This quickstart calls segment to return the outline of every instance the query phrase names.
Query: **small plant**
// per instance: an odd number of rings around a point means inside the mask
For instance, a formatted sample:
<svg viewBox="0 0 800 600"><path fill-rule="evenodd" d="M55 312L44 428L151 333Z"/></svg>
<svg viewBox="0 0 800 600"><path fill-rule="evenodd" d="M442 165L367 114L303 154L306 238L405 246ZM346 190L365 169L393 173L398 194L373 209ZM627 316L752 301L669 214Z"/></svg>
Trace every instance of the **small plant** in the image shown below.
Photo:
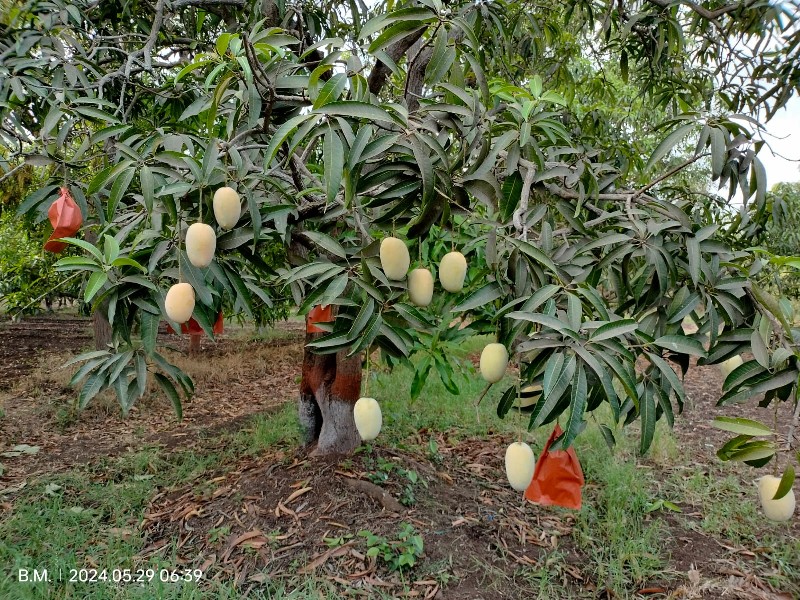
<svg viewBox="0 0 800 600"><path fill-rule="evenodd" d="M214 527L208 531L208 542L214 544L226 537L230 534L230 526L224 526L222 527Z"/></svg>
<svg viewBox="0 0 800 600"><path fill-rule="evenodd" d="M353 534L344 534L337 537L329 537L323 538L324 543L330 548L335 548L340 547L344 545L353 538Z"/></svg>
<svg viewBox="0 0 800 600"><path fill-rule="evenodd" d="M404 506L411 506L416 503L415 486L420 483L427 488L427 483L420 477L416 471L406 469L394 462L383 459L378 459L377 468L366 476L373 483L380 485L387 483L396 475L403 481L402 491L399 500Z"/></svg>
<svg viewBox="0 0 800 600"><path fill-rule="evenodd" d="M661 498L658 498L653 501L648 503L645 508L645 512L648 513L666 509L671 511L680 513L682 510L679 506L672 502L665 500Z"/></svg>
<svg viewBox="0 0 800 600"><path fill-rule="evenodd" d="M428 444L427 453L430 460L437 465L443 463L443 457L439 449L439 446L434 437L431 437Z"/></svg>
<svg viewBox="0 0 800 600"><path fill-rule="evenodd" d="M424 549L423 537L417 534L413 526L407 523L402 523L398 531L396 540L389 540L385 537L379 536L367 530L360 531L358 535L365 538L368 547L367 556L379 558L390 571L400 571L414 567L418 559L422 556Z"/></svg>

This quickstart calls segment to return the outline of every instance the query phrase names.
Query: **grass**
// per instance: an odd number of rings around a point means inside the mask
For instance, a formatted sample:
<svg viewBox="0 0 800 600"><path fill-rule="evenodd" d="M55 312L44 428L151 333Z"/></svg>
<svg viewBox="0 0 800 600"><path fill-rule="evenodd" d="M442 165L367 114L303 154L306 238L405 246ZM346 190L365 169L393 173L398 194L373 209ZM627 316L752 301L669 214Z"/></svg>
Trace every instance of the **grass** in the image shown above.
<svg viewBox="0 0 800 600"><path fill-rule="evenodd" d="M259 416L237 433L200 440L198 449L170 452L151 447L32 481L13 497L14 511L0 514L0 598L9 600L30 598L147 599L242 598L231 583L205 581L202 585L154 582L143 586L110 583L72 584L65 582L69 569L93 564L108 569L176 568L178 551L171 547L161 559L136 559L146 543L137 529L149 501L159 488L195 484L199 493L212 473L228 469L244 456L257 456L270 447L298 444L299 434L295 405L289 404L273 414ZM588 482L582 510L576 513L555 508L556 514L575 516L571 540L583 575L622 598L630 598L645 582L669 578L669 530L661 514L648 511L658 499L697 507L704 517L686 526L749 548L768 548L756 557L771 582L783 590L800 580L800 541L788 539L777 526L766 526L754 502L752 490L743 488L737 473L717 464L707 473L678 467L686 458L663 423L658 426L653 449L646 461L637 456L638 435L635 429L614 432L619 444L612 455L598 429L590 424L575 444ZM495 413L498 398L512 378L493 387L477 408L475 402L485 387L470 363L457 378L460 394L448 394L436 375L431 376L417 402L409 403L410 369L374 373L370 383L371 394L381 399L385 419L381 445L413 448L436 458L435 432L446 432L449 439L466 439L498 432L518 432L528 420L513 413L501 422ZM571 557L560 546L549 553L540 566L506 571L475 561L487 590L525 589L528 598L575 598L564 569ZM339 597L325 580L293 576L251 593L248 598L310 599ZM17 574L20 569L47 568L52 579L61 571L63 580L48 584L18 583ZM447 579L446 566L423 563L420 572ZM479 351L486 339L473 339L458 352L462 358ZM523 434L539 450L549 431ZM656 475L659 467L670 468L672 476ZM609 419L600 409L596 417L603 423Z"/></svg>

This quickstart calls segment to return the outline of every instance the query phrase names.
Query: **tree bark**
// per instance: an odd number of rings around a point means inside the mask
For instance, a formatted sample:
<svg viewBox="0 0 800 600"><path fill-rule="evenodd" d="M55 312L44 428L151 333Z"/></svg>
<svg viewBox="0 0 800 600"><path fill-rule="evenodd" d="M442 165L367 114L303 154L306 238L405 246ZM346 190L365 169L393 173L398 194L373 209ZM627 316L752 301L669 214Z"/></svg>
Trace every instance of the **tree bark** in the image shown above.
<svg viewBox="0 0 800 600"><path fill-rule="evenodd" d="M361 354L349 357L346 350L335 354L316 354L306 347L304 354L299 403L299 415L304 441L314 455L349 454L361 443L353 416L353 406L360 396L361 378ZM316 309L306 318L306 344L325 334L313 324L333 320L332 310Z"/></svg>
<svg viewBox="0 0 800 600"><path fill-rule="evenodd" d="M113 331L110 323L108 319L108 302L104 301L97 306L92 313L93 328L94 346L96 350L106 350L113 341ZM98 239L96 233L89 228L86 232L85 237L89 243L96 244Z"/></svg>
<svg viewBox="0 0 800 600"><path fill-rule="evenodd" d="M103 301L93 312L92 316L93 320L93 329L95 350L105 350L112 343L113 337L112 327L107 317L108 303Z"/></svg>

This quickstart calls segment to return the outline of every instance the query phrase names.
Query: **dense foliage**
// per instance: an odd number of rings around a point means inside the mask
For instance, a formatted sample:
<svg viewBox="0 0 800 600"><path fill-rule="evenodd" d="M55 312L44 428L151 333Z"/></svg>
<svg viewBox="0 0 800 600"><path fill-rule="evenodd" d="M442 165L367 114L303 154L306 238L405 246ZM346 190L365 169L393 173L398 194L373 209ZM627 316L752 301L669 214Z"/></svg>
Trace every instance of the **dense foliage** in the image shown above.
<svg viewBox="0 0 800 600"><path fill-rule="evenodd" d="M800 82L800 32L790 26L797 4L756 1L721 3L571 1L555 7L528 2L404 2L329 4L196 0L61 3L57 0L16 6L0 39L2 135L10 157L50 168L53 181L26 199L20 210L43 215L57 183L66 178L102 243L73 240L86 254L61 261L60 268L91 271L84 298L107 304L117 343L112 352L90 354L75 379L89 376L80 393L83 405L106 386L114 387L126 409L143 393L150 369L179 408L178 388L191 393L191 383L157 353L154 340L167 286L180 278L192 284L199 300L194 316L208 332L223 298L247 315L291 297L302 313L319 304L334 304L339 312L330 332L312 345L318 352L362 352L377 345L390 362L416 360L415 394L432 371L454 388L447 347L474 333L493 333L518 359L522 381L542 383L543 395L530 416L531 428L568 414L560 445L569 445L598 406L607 405L616 422L641 422L641 451L649 448L657 419L672 420L685 401L681 378L692 357L713 364L747 351L755 355L727 377L721 401L735 403L767 393L764 402L795 401L797 358L787 307L754 282L768 261L742 249L742 240L761 234L769 217L758 117L768 117L787 101ZM413 266L433 267L453 247L469 258L467 285L461 294L436 293L433 304L423 310L408 303L405 283L387 280L377 258L379 241L392 233L411 240ZM181 234L194 220L211 223L210 196L225 183L240 190L247 210L235 230L219 234L216 259L207 270L191 267L181 249ZM737 421L724 426L739 434L724 456L761 464L779 449ZM509 411L518 387L510 386L497 407L501 417ZM734 215L725 202L739 190L746 202ZM702 167L725 196L708 193ZM263 257L277 243L286 253ZM698 332L684 333L687 320Z"/></svg>

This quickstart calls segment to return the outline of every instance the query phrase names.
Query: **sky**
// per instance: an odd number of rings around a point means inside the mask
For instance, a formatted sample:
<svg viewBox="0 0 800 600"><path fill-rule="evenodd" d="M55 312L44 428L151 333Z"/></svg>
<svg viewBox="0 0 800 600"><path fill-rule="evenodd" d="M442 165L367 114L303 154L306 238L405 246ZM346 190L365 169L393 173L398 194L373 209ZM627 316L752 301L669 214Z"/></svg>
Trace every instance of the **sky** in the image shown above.
<svg viewBox="0 0 800 600"><path fill-rule="evenodd" d="M789 102L786 107L780 110L766 126L767 133L763 137L775 153L782 156L774 155L766 145L758 155L765 167L770 188L775 184L781 182L795 182L800 181L800 97L794 96Z"/></svg>

